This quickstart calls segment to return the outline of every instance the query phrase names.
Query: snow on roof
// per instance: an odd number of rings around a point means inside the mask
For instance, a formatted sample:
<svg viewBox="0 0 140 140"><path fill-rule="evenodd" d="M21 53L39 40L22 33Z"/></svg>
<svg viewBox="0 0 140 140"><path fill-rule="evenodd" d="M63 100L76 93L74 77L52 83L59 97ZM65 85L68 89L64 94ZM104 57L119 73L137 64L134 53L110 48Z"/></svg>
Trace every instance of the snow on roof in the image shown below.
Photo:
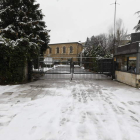
<svg viewBox="0 0 140 140"><path fill-rule="evenodd" d="M53 45L62 44L73 44L74 43L83 45L79 42L64 42L62 43L49 43L49 45Z"/></svg>

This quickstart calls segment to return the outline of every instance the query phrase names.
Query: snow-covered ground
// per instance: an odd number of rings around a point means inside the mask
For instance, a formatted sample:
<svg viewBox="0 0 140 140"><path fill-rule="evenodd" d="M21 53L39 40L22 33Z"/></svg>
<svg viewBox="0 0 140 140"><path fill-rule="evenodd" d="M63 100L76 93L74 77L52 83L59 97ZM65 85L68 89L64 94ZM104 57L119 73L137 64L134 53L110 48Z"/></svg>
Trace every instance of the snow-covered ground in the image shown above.
<svg viewBox="0 0 140 140"><path fill-rule="evenodd" d="M42 68L36 69L33 68L33 71L36 72L41 71L45 72L56 68L54 67L50 68L46 67Z"/></svg>
<svg viewBox="0 0 140 140"><path fill-rule="evenodd" d="M70 65L53 65L55 66L48 68L50 67L45 67L41 68L41 67L38 69L34 69L33 67L33 71L41 71L46 72L50 70L53 70L59 67L70 67ZM78 67L77 64L76 67Z"/></svg>
<svg viewBox="0 0 140 140"><path fill-rule="evenodd" d="M15 86L0 86L0 140L140 140L140 90L123 84L115 81L107 80L91 80L87 81L81 80L72 80L74 81L60 79L62 80L41 80L34 82L26 84Z"/></svg>

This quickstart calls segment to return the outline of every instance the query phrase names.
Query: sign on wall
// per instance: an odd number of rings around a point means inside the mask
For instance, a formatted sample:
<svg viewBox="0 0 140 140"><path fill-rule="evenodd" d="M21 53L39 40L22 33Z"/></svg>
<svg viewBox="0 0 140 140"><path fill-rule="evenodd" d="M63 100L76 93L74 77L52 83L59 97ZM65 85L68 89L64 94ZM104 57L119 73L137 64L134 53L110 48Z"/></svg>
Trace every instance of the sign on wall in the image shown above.
<svg viewBox="0 0 140 140"><path fill-rule="evenodd" d="M129 60L136 60L136 57L129 57Z"/></svg>

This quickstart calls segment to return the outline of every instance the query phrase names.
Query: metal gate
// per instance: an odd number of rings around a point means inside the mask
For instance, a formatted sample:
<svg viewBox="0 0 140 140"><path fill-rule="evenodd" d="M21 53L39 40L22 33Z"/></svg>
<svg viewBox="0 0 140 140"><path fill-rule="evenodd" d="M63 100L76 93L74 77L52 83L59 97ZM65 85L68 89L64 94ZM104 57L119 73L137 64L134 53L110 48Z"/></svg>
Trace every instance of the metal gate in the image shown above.
<svg viewBox="0 0 140 140"><path fill-rule="evenodd" d="M113 74L113 61L114 60L105 58L89 57L72 57L74 58L68 57L40 57L38 61L38 68L33 67L33 71L37 73L42 73L44 74L43 78L68 78L72 80L73 79L111 79Z"/></svg>

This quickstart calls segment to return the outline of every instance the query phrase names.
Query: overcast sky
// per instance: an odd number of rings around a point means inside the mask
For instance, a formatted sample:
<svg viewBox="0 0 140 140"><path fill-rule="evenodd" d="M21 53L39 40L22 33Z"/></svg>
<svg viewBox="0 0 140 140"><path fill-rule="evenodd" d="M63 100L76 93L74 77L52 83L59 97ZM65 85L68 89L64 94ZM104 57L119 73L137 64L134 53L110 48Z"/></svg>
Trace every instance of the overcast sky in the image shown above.
<svg viewBox="0 0 140 140"><path fill-rule="evenodd" d="M115 2L115 0L37 0L37 3L40 3L40 8L41 8L44 15L45 15L44 19L46 23L48 31L49 30L51 30L50 35L50 43L74 42L76 42L80 41L82 42L86 41L86 37L90 37L93 35L98 35L102 33L108 33L109 27L113 26L114 24L114 13L115 5L109 5ZM137 14L136 16L134 12L140 11L140 0L117 0L117 2L121 5L117 5L117 15L116 13L117 18L121 18L123 21L125 27L128 31L128 34L135 32L133 29L136 24L137 24L139 19Z"/></svg>

